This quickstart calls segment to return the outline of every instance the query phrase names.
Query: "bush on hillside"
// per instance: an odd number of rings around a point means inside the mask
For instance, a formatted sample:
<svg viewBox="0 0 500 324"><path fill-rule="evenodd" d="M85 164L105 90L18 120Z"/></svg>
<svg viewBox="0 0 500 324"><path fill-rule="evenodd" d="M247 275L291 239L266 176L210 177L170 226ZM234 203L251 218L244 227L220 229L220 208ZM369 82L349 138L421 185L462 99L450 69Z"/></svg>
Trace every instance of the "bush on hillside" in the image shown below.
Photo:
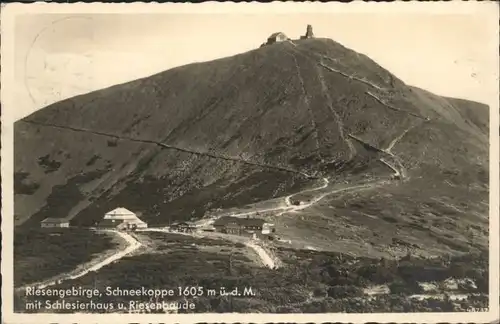
<svg viewBox="0 0 500 324"><path fill-rule="evenodd" d="M382 265L368 264L370 265L364 265L359 268L357 272L359 276L374 284L384 284L389 282L393 282L398 276L395 268L386 267Z"/></svg>
<svg viewBox="0 0 500 324"><path fill-rule="evenodd" d="M392 282L389 286L389 289L391 294L400 295L407 295L418 294L423 292L423 290L417 282L411 282L399 281L400 280Z"/></svg>
<svg viewBox="0 0 500 324"><path fill-rule="evenodd" d="M328 296L336 299L340 298L355 297L359 297L364 295L364 293L362 289L358 287L352 286L348 286L345 285L341 286L333 286L328 289Z"/></svg>

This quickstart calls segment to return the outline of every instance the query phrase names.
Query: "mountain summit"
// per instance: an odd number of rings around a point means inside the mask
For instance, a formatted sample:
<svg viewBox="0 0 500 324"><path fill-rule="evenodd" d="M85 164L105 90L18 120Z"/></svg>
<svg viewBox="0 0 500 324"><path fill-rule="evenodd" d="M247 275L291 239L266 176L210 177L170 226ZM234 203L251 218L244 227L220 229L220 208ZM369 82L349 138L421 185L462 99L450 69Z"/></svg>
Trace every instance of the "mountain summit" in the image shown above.
<svg viewBox="0 0 500 324"><path fill-rule="evenodd" d="M448 200L464 196L471 198L470 188L488 189L489 111L487 106L469 101L440 97L406 84L370 59L329 39L303 37L299 40L279 42L241 54L213 61L182 66L148 77L58 102L15 123L15 198L16 224L35 225L47 216L71 218L74 224L90 225L116 206L141 211L146 219L155 224L166 224L174 220L197 218L214 209L240 206L287 195L312 185L322 177L327 177L331 183L355 183L378 177L391 178L395 171L404 173L396 184L398 192L409 190L433 191L445 187L456 192L456 196L445 198L436 196L427 203L455 205ZM410 210L390 211L398 214L416 212L419 208L416 202ZM483 194L467 208L481 205ZM474 212L483 215L488 209L478 207ZM381 197L377 202L383 204L385 198Z"/></svg>

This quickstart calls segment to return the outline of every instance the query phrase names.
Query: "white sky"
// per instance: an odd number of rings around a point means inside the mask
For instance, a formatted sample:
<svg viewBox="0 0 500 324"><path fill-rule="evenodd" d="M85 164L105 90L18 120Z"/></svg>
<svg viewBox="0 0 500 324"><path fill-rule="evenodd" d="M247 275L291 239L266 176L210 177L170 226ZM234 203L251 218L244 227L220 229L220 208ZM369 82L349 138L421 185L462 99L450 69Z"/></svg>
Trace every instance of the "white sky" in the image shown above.
<svg viewBox="0 0 500 324"><path fill-rule="evenodd" d="M419 12L413 13L263 14L166 14L54 14L18 16L15 21L14 64L15 119L20 118L61 99L146 76L177 66L199 61L205 61L236 54L256 48L273 32L282 31L293 39L303 34L307 24L313 24L315 36L330 38L350 48L365 54L406 82L442 95L463 98L486 103L491 102L491 83L498 79L498 15L472 14L433 14Z"/></svg>

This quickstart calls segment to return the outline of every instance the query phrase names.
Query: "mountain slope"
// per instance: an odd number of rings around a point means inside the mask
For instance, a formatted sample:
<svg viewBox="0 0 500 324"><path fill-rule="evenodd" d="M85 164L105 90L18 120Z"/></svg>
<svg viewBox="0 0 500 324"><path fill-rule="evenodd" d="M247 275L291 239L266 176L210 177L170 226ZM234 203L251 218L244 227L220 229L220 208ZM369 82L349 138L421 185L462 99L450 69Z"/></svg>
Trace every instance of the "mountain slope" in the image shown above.
<svg viewBox="0 0 500 324"><path fill-rule="evenodd" d="M426 176L430 186L443 180L485 188L488 184L488 108L484 105L436 96L425 91L408 86L364 55L354 52L331 40L313 39L270 45L232 57L179 67L145 78L62 101L38 111L15 124L15 204L17 224L36 225L45 217L70 217L75 224L89 225L101 218L104 212L120 205L139 212L152 224L165 224L173 220L200 217L210 209L239 206L292 193L309 186L319 177L328 176L333 182L343 180L354 182L367 177L386 177L394 172L379 160L387 148L398 156L410 180Z"/></svg>

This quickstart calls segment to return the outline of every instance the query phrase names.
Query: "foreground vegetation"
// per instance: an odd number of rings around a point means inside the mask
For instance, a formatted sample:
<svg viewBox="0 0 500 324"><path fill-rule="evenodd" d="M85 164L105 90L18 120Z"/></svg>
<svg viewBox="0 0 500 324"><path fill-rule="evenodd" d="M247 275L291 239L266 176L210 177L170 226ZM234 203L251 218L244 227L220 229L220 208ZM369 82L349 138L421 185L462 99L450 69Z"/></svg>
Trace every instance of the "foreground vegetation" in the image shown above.
<svg viewBox="0 0 500 324"><path fill-rule="evenodd" d="M102 233L93 232L86 229L67 228L63 229L51 229L27 228L14 231L14 284L16 287L45 280L64 272L73 270L76 266L89 261L97 254L110 249L117 245L113 238Z"/></svg>
<svg viewBox="0 0 500 324"><path fill-rule="evenodd" d="M395 312L464 311L471 307L478 308L488 307L488 253L482 253L451 257L429 258L431 259L415 258L409 255L400 260L356 258L336 253L327 253L311 251L296 251L289 249L280 249L278 253L291 271L302 272L305 290L309 290L312 297L309 303L303 305L303 312ZM365 291L378 286L387 286L388 292L367 296ZM421 283L436 283L438 290L426 293ZM468 295L467 301L453 301L452 294ZM457 287L450 289L444 282L455 278L459 283ZM429 295L424 301L413 298L420 294Z"/></svg>
<svg viewBox="0 0 500 324"><path fill-rule="evenodd" d="M180 287L202 287L205 293L199 296L172 296L163 298L158 301L189 301L197 306L188 312L262 312L268 313L301 312L312 313L319 312L397 312L464 311L471 307L480 308L487 307L488 277L488 253L449 258L419 259L408 256L399 261L380 259L356 258L341 254L289 249L278 249L274 251L284 263L283 267L273 270L257 266L250 260L245 246L218 240L199 240L188 236L154 233L149 237L159 242L154 252L127 257L98 271L73 281L62 283L59 287L98 287L103 291L107 286L125 289L151 288L176 290ZM455 301L449 297L430 297L420 301L411 296L424 292L420 282L436 282L442 289L441 293L469 295L465 301ZM151 297L109 296L102 295L101 302L151 301ZM473 284L461 284L453 291L441 284L448 278L469 278ZM220 292L222 287L227 291L250 289L256 295L222 296ZM388 286L388 291L380 294L368 294L366 290L378 285ZM206 292L213 288L217 295L208 296Z"/></svg>

